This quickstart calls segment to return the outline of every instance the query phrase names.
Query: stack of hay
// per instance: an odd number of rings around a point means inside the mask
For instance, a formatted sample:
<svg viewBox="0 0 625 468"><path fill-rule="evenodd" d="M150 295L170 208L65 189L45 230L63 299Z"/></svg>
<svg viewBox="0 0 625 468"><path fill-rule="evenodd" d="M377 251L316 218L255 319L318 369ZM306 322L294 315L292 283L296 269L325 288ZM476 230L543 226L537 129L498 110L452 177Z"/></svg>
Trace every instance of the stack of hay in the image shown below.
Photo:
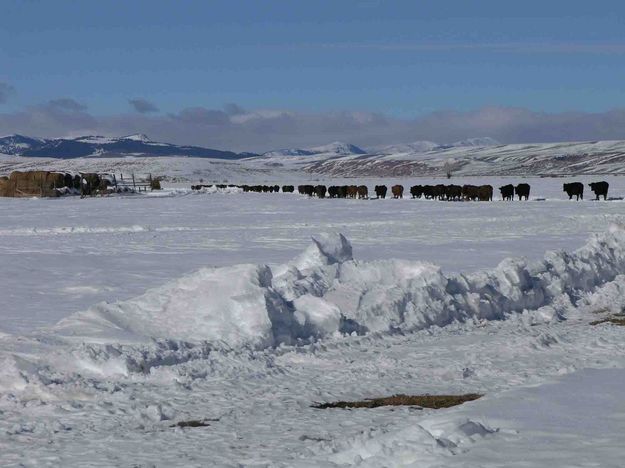
<svg viewBox="0 0 625 468"><path fill-rule="evenodd" d="M34 171L22 172L16 171L11 173L9 177L0 177L0 196L7 197L31 197L35 196L46 197L58 197L61 193L60 189L65 187L70 188L80 188L80 176L73 177L71 174L43 171Z"/></svg>

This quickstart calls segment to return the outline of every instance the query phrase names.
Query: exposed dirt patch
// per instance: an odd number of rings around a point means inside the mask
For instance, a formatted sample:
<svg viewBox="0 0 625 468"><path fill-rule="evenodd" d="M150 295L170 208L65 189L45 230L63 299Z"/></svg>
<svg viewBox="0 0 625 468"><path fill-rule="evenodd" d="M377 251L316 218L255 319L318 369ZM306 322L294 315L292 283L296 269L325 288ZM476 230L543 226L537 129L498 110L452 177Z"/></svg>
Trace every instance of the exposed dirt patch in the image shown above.
<svg viewBox="0 0 625 468"><path fill-rule="evenodd" d="M609 323L618 326L625 326L625 315L620 314L613 316L594 321L590 322L590 325L594 326L597 325L605 323Z"/></svg>
<svg viewBox="0 0 625 468"><path fill-rule="evenodd" d="M394 396L370 399L359 401L342 401L316 404L311 407L320 409L335 408L374 408L382 406L416 406L426 408L438 409L456 406L468 401L472 401L484 396L479 394L449 395L406 395L400 394Z"/></svg>
<svg viewBox="0 0 625 468"><path fill-rule="evenodd" d="M173 424L168 427L207 427L211 425L206 422L206 420L194 419L192 419L188 421L179 421L175 424Z"/></svg>

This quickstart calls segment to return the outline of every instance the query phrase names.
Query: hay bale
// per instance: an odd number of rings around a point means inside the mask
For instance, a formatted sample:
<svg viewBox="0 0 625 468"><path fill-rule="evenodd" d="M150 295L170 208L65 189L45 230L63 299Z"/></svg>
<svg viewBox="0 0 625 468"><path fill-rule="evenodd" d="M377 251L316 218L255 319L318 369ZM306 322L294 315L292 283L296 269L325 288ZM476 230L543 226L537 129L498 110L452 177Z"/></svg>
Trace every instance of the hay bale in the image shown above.
<svg viewBox="0 0 625 468"><path fill-rule="evenodd" d="M6 197L10 195L7 195L7 194L9 190L10 181L8 176L3 176L1 177L0 178L0 197Z"/></svg>
<svg viewBox="0 0 625 468"><path fill-rule="evenodd" d="M30 197L34 196L51 197L58 197L59 193L57 189L60 189L66 186L67 175L63 173L44 171L30 171L24 172L18 171L14 171L0 183L0 196L13 197Z"/></svg>

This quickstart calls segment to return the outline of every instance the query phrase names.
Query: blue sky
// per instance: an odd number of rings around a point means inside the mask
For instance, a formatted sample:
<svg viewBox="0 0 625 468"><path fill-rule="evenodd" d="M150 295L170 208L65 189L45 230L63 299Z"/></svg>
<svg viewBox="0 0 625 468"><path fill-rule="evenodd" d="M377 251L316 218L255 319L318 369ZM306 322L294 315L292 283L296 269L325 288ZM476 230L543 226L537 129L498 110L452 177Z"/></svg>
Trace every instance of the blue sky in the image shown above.
<svg viewBox="0 0 625 468"><path fill-rule="evenodd" d="M273 109L306 114L357 112L381 114L391 119L418 119L439 111L473 112L489 107L520 108L537 113L585 112L600 113L625 107L625 2L619 1L396 1L214 1L52 2L3 0L0 27L0 114L9 115L40 109L52 100L74 99L90 117L127 115L138 110L128 100L141 99L148 103L152 117L178 113L187 108L218 109L231 102L247 110ZM7 123L0 122L0 130L10 130Z"/></svg>

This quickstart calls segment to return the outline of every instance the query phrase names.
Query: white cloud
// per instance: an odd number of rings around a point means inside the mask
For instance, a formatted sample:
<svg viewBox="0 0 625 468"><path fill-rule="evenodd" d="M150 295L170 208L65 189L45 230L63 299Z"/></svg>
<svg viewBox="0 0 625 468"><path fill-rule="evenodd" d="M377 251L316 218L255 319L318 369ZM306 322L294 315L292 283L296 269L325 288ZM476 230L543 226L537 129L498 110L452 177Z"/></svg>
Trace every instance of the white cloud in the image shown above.
<svg viewBox="0 0 625 468"><path fill-rule="evenodd" d="M60 98L39 106L27 108L19 112L0 114L0 134L19 133L35 136L51 137L92 133L108 135L122 135L134 133L145 133L155 140L239 151L264 151L277 148L311 146L339 140L365 146L428 140L445 143L477 136L489 136L504 143L543 142L580 140L625 139L625 109L618 109L601 113L570 112L564 113L543 113L521 108L497 107L486 107L467 112L441 111L413 119L400 119L376 113L344 111L340 112L310 113L270 109L246 110L236 105L225 106L224 110L199 107L186 108L168 115L151 115L136 113L99 116L87 112L85 106L68 98Z"/></svg>

